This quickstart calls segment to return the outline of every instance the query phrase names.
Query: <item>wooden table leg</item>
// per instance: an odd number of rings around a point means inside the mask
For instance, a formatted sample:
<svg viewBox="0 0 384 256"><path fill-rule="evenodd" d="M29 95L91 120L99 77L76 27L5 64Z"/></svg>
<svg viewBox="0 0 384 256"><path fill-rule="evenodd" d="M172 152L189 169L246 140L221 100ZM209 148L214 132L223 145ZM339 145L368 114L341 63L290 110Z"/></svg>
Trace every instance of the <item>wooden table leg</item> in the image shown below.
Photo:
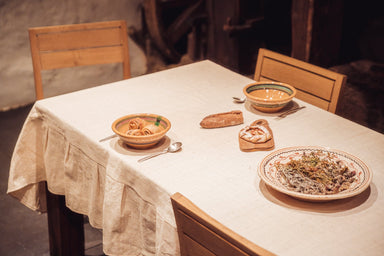
<svg viewBox="0 0 384 256"><path fill-rule="evenodd" d="M46 188L47 200L48 226L49 233L50 255L55 256L69 256L84 255L84 230L83 226L84 222L83 215L73 212L65 206L65 196L57 195L50 193Z"/></svg>

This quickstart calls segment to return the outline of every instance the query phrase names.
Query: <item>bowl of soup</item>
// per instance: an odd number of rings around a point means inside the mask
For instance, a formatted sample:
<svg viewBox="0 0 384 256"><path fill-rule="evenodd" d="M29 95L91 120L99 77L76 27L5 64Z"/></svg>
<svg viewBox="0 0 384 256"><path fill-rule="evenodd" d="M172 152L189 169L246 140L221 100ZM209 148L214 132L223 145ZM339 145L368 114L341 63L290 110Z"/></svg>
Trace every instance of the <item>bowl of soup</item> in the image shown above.
<svg viewBox="0 0 384 256"><path fill-rule="evenodd" d="M121 117L114 121L112 125L112 129L114 133L118 135L121 140L126 144L131 147L139 149L144 149L152 147L159 143L164 137L171 127L171 123L168 119L161 115L148 113L141 113L139 114L132 114Z"/></svg>
<svg viewBox="0 0 384 256"><path fill-rule="evenodd" d="M251 106L260 111L265 112L277 112L283 108L295 97L296 93L296 89L292 86L288 84L284 83L276 82L267 82L255 82L247 85L243 88L243 92L247 99L251 104Z"/></svg>

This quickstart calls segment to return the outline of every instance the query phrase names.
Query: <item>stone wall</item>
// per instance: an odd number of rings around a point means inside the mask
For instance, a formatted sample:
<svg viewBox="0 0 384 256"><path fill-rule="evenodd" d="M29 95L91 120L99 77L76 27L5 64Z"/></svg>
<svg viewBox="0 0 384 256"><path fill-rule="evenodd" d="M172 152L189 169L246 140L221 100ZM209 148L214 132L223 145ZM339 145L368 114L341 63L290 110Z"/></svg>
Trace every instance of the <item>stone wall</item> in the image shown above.
<svg viewBox="0 0 384 256"><path fill-rule="evenodd" d="M48 0L0 0L0 96L0 111L32 103L35 101L33 71L29 45L28 28L31 27L92 22L122 19L126 20L129 26L133 26L137 29L141 29L141 16L140 7L142 0L68 0L64 1ZM120 80L122 76L120 65L103 65L101 66L47 71L43 72L43 83L46 96L51 96L109 82ZM137 76L146 73L146 61L144 52L129 38L131 68L132 76Z"/></svg>

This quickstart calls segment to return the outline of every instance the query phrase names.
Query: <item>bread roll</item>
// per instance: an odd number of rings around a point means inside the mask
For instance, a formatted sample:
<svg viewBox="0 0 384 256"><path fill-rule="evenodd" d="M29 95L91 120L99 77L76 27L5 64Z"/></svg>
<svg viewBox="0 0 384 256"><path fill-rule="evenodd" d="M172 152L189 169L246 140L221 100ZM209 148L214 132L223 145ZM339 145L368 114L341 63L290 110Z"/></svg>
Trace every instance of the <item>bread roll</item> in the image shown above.
<svg viewBox="0 0 384 256"><path fill-rule="evenodd" d="M239 134L240 138L253 143L263 143L271 139L272 137L271 133L270 132L265 126L261 125L249 125L251 126L247 126L240 130Z"/></svg>
<svg viewBox="0 0 384 256"><path fill-rule="evenodd" d="M229 112L214 114L207 116L200 122L201 127L206 128L217 128L230 126L242 124L244 121L242 112L237 110L238 111L233 111Z"/></svg>

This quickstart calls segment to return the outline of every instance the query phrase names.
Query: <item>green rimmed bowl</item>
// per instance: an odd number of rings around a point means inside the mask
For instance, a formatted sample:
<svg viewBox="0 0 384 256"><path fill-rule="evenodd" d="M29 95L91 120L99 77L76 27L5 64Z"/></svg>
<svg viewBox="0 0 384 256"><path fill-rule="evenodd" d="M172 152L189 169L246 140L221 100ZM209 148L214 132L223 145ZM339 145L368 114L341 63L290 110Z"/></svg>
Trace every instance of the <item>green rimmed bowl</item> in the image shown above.
<svg viewBox="0 0 384 256"><path fill-rule="evenodd" d="M251 104L251 106L260 111L265 112L277 112L283 108L295 97L296 93L296 89L292 86L284 83L276 82L255 82L245 86L243 89L243 92L247 99Z"/></svg>
<svg viewBox="0 0 384 256"><path fill-rule="evenodd" d="M163 116L157 114L145 113L138 114L132 114L121 117L114 121L112 125L112 129L115 134L117 134L122 141L129 146L138 149L146 149L155 146L166 134L171 128L171 124L169 120ZM150 135L128 135L127 132L129 129L129 124L131 120L137 118L145 120L149 124L154 124L158 121L158 126L161 127L161 131Z"/></svg>

